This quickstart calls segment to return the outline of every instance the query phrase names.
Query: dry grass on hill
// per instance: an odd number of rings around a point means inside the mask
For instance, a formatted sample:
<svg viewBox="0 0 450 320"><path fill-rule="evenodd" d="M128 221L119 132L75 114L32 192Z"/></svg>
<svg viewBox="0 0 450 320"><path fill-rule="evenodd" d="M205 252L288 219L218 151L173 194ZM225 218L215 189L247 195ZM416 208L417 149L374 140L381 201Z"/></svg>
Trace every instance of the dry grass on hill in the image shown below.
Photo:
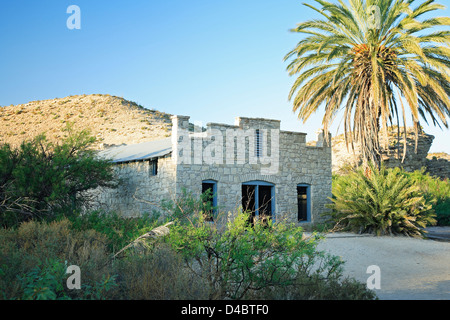
<svg viewBox="0 0 450 320"><path fill-rule="evenodd" d="M450 154L449 154L442 152L438 152L436 153L429 153L427 156L428 159L434 159L432 158L441 159L445 159L449 161L450 161Z"/></svg>
<svg viewBox="0 0 450 320"><path fill-rule="evenodd" d="M131 144L158 139L170 136L171 128L170 114L144 108L134 102L129 101L122 98L108 95L92 94L94 95L80 95L41 101L33 101L25 104L0 107L0 143L9 143L15 146L19 145L24 140L29 140L42 133L46 134L48 140L55 142L60 141L65 135L64 129L70 122L75 130L88 129L97 139L97 148L113 144Z"/></svg>

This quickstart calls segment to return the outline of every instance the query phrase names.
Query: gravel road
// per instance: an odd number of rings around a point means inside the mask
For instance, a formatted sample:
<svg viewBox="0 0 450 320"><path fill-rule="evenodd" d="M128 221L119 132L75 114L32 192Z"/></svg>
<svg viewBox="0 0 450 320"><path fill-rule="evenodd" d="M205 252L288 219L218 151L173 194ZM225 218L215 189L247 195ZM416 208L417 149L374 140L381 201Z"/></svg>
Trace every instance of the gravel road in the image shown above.
<svg viewBox="0 0 450 320"><path fill-rule="evenodd" d="M379 299L384 300L450 300L450 242L403 237L391 237L387 236L379 237L367 235L358 235L350 233L332 233L319 243L318 249L327 251L333 255L339 256L345 261L344 268L344 274L365 283L372 274L367 272L367 268L372 265L380 267L380 289L374 289Z"/></svg>

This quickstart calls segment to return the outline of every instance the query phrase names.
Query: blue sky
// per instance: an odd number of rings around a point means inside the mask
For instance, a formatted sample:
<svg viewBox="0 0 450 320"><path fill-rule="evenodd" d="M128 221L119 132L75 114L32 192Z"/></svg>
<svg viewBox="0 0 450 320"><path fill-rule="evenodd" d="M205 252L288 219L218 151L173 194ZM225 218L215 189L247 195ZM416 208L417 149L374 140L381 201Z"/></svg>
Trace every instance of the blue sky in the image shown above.
<svg viewBox="0 0 450 320"><path fill-rule="evenodd" d="M288 31L298 23L316 17L317 13L301 4L314 2L309 0L192 0L188 1L176 0L70 0L2 0L0 7L0 105L22 104L30 101L65 97L70 95L99 93L115 95L164 112L191 116L191 121L233 123L236 116L262 117L281 120L282 129L309 133L307 140L314 140L316 131L321 127L321 113L315 114L305 125L297 119L287 98L294 78L289 77L283 57L300 39L300 35ZM436 136L431 152L450 152L449 131L423 125L426 131ZM81 30L69 30L65 23L70 16L66 11L71 4L81 8ZM439 15L449 15L447 10Z"/></svg>

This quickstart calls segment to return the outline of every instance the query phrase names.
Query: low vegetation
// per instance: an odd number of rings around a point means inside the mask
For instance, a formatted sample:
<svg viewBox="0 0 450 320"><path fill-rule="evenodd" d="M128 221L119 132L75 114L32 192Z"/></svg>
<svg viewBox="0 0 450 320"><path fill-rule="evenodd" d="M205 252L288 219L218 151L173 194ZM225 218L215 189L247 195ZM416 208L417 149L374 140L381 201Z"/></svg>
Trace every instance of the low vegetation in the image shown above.
<svg viewBox="0 0 450 320"><path fill-rule="evenodd" d="M135 238L147 229L131 228L134 222L138 225L145 221L140 218L121 218L114 215L103 217L111 223L105 223L98 219L98 213L93 213L93 218L82 216L69 220L65 218L51 222L33 220L21 223L17 228L0 229L0 283L1 299L190 299L375 299L375 294L360 283L342 276L342 261L335 257L330 257L315 249L318 238L302 239L302 229L282 224L250 227L246 222L249 217L242 212L222 230L201 218L203 213L189 213L189 219L193 224L180 220L170 229L170 235L146 242L144 247L131 247L118 257L114 258L119 242ZM68 265L78 265L81 270L81 289L68 289L66 282L69 275L65 272ZM88 220L90 224L84 227L82 222ZM149 220L148 227L155 224Z"/></svg>
<svg viewBox="0 0 450 320"><path fill-rule="evenodd" d="M23 141L19 147L15 148L7 144L0 145L0 225L4 227L14 227L25 221L32 219L40 220L44 219L48 221L60 215L69 215L73 212L79 211L88 200L86 191L100 186L109 187L115 187L115 179L111 162L105 159L99 159L94 151L88 147L95 142L95 138L90 135L88 131L75 132L69 125L66 129L68 136L59 144L50 143L43 134L29 141Z"/></svg>
<svg viewBox="0 0 450 320"><path fill-rule="evenodd" d="M231 217L217 217L214 223L204 220L204 216L200 212L190 216L188 221L178 220L165 239L172 249L184 258L185 266L199 278L209 292L208 299L295 299L372 299L376 296L362 284L342 276L342 261L337 257L328 255L315 249L321 237L314 235L308 238L304 236L302 228L285 222L259 221L249 224L250 213L238 212Z"/></svg>
<svg viewBox="0 0 450 320"><path fill-rule="evenodd" d="M450 226L450 179L444 179L444 180L434 177L429 174L424 172L424 170L408 173L403 173L410 179L415 182L414 184L418 185L424 197L428 202L433 204L433 209L436 215L437 225L440 226Z"/></svg>
<svg viewBox="0 0 450 320"><path fill-rule="evenodd" d="M331 221L345 230L349 230L361 233L373 233L379 235L398 235L419 236L423 235L425 227L433 225L448 225L450 210L450 184L448 180L444 181L433 177L423 171L407 172L399 168L388 169L383 166L378 169L373 166L365 168L361 167L357 170L333 177L333 195L332 204L328 207L332 208Z"/></svg>
<svg viewBox="0 0 450 320"><path fill-rule="evenodd" d="M203 287L200 282L183 269L181 258L163 245L156 247L151 253L141 254L131 254L120 260L113 260L111 247L115 241L111 234L127 228L121 226L103 233L91 229L81 230L75 227L73 222L64 219L59 221L47 222L28 221L23 223L16 229L0 229L0 240L2 244L0 251L0 298L5 299L33 300L118 299L198 299L207 297L207 293L202 293ZM66 282L69 276L65 271L69 265L78 265L81 271L81 289L68 289ZM121 219L125 225L131 222Z"/></svg>

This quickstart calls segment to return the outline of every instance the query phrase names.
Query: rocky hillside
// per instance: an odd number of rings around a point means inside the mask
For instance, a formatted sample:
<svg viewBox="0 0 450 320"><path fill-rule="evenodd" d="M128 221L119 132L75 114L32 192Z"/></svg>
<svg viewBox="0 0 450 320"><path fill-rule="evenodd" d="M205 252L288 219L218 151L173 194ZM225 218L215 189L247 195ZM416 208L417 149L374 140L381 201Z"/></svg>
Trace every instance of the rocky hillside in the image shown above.
<svg viewBox="0 0 450 320"><path fill-rule="evenodd" d="M420 133L418 137L417 152L416 151L415 135L412 128L407 128L406 145L406 154L403 162L403 158L404 138L402 134L398 137L397 127L390 127L388 131L389 138L388 143L384 143L384 136L380 134L380 142L382 149L382 157L384 164L388 167L402 167L407 171L419 170L424 167L430 174L444 178L450 178L450 155L443 153L428 153L435 137L424 132ZM361 162L361 156L358 144L355 144L355 153L351 148L347 150L344 135L339 135L332 138L332 158L333 172L339 173L344 168L358 166Z"/></svg>
<svg viewBox="0 0 450 320"><path fill-rule="evenodd" d="M96 94L92 95L80 95L41 101L33 101L25 104L0 107L0 143L9 143L16 146L26 139L31 139L44 131L49 141L60 141L65 134L64 130L69 122L75 130L89 129L92 135L97 136L98 144L94 147L101 148L114 144L130 144L153 140L169 136L171 129L171 115L157 111L147 109L133 102L114 96Z"/></svg>
<svg viewBox="0 0 450 320"><path fill-rule="evenodd" d="M398 137L397 127L390 127L388 131L388 142L386 145L384 135L380 133L380 145L382 149L382 158L386 166L393 167L401 166L409 171L413 171L426 165L426 159L434 138L434 136L422 132L418 137L417 152L415 147L415 135L412 128L407 128L406 154L404 162L402 163L403 156L404 142L403 132L400 132L400 137ZM338 135L332 139L333 159L333 169L335 170L344 165L349 165L353 166L361 163L361 155L359 145L355 143L355 154L352 149L348 150L345 141L344 135Z"/></svg>

